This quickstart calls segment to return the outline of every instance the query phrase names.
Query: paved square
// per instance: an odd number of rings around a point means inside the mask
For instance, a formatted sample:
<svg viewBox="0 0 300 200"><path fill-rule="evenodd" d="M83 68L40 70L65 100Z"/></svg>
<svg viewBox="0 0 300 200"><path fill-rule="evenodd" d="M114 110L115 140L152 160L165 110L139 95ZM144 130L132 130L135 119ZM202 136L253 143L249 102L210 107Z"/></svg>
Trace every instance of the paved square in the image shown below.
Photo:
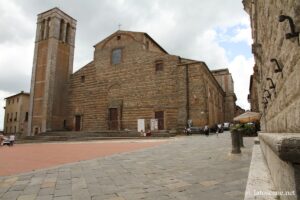
<svg viewBox="0 0 300 200"><path fill-rule="evenodd" d="M123 139L125 140L117 140L109 141L105 140L97 141L73 142L40 143L30 144L18 144L13 147L8 147L6 146L0 147L0 161L5 161L0 163L0 176L4 176L33 171L39 169L47 168L63 164L80 161L93 159L110 155L123 152L128 152L161 144L167 140L162 139L158 140L149 139L129 140Z"/></svg>
<svg viewBox="0 0 300 200"><path fill-rule="evenodd" d="M25 174L0 178L0 199L7 199L11 200L16 199L52 199L56 200L61 199L74 199L85 200L90 199L94 200L98 199L105 200L126 200L145 199L162 200L166 199L179 200L194 200L203 199L220 200L218 199L238 200L243 199L249 168L253 138L244 138L246 148L242 148L242 155L233 155L229 154L231 147L230 134L227 132L218 136L214 135L208 137L197 135L186 137L177 137L169 142L153 147L132 152L122 153L92 160L68 164L53 168Z"/></svg>

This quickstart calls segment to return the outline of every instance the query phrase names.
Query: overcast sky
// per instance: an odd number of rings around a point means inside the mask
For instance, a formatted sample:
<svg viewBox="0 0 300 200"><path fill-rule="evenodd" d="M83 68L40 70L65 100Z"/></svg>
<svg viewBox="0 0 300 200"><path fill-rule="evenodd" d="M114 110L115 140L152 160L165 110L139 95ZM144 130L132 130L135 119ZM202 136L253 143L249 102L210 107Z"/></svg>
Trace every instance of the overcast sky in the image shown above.
<svg viewBox="0 0 300 200"><path fill-rule="evenodd" d="M93 45L118 30L119 23L122 30L146 32L170 54L206 62L210 69L229 68L234 80L236 94L238 99L237 104L245 109L250 109L247 100L247 95L249 91L249 80L253 70L254 61L251 52L250 46L252 42L249 18L243 9L242 0L229 0L225 1L217 0L99 0L78 0L74 1L52 0L0 0L0 99L3 108L5 97L19 92L23 90L29 92L32 67L37 14L57 6L77 20L74 66L74 72L93 59ZM3 126L4 109L0 110L0 131Z"/></svg>

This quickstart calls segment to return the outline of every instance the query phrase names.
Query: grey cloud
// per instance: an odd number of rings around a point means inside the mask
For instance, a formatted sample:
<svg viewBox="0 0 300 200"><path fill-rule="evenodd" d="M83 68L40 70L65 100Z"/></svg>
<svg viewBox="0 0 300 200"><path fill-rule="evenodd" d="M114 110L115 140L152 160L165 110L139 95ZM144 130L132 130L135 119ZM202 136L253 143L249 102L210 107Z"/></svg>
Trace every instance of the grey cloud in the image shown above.
<svg viewBox="0 0 300 200"><path fill-rule="evenodd" d="M145 24L158 26L156 29L138 30L147 32L165 48L170 53L187 57L192 54L192 58L199 59L201 56L194 53L198 48L195 44L195 38L206 30L213 27L225 25L229 23L235 23L244 15L241 2L238 0L225 2L217 0L203 1L185 0L187 1L175 0L137 0L115 1L98 1L94 0L90 1L73 1L71 5L69 1L45 1L33 0L25 1L17 0L18 4L23 8L24 12L30 12L35 15L38 13L57 6L78 20L77 31L76 50L81 54L87 50L93 51L92 46L113 32L117 30L119 22L124 30L128 29L134 31ZM159 24L167 25L163 23L164 18L160 18L160 13L167 13L174 14L174 18L176 26L164 33L165 27L159 27ZM84 53L91 58L92 52ZM195 50L188 50L193 48Z"/></svg>
<svg viewBox="0 0 300 200"><path fill-rule="evenodd" d="M1 75L0 78L0 86L2 91L5 91L11 93L17 93L23 90L28 92L30 87L30 81L31 77L28 75L21 74L17 74L13 73L15 74L7 74L4 76Z"/></svg>
<svg viewBox="0 0 300 200"><path fill-rule="evenodd" d="M92 0L86 1L80 0L74 1L54 0L7 0L7 2L14 3L19 10L17 13L10 13L11 15L18 14L18 18L9 19L1 15L5 11L5 7L0 8L0 41L6 41L16 44L22 43L22 39L32 41L32 46L34 42L36 15L54 7L58 7L76 19L77 19L77 26L74 68L75 70L81 67L93 58L93 45L100 41L118 29L118 24L122 23L121 30L142 31L146 32L164 48L171 54L177 55L189 58L203 60L212 68L215 66L226 66L224 59L215 58L219 54L212 48L207 48L208 44L204 42L200 44L196 42L197 38L202 37L206 30L218 27L226 27L239 23L240 19L246 16L243 10L241 0L232 0L228 1L212 0L208 1L196 0L113 0ZM0 76L0 90L11 91L18 91L25 86L28 88L32 64L33 49L30 58L23 62L20 67L27 69L17 73L10 74L7 70L3 71L2 68L8 66L0 66L0 74L6 74ZM24 59L21 54L19 59Z"/></svg>

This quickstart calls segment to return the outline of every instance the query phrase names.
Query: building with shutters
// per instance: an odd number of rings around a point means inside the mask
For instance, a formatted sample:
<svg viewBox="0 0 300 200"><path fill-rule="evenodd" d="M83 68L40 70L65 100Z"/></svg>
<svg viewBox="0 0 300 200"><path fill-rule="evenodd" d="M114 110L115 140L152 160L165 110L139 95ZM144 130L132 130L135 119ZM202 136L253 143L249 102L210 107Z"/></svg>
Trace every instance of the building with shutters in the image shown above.
<svg viewBox="0 0 300 200"><path fill-rule="evenodd" d="M29 93L26 93L22 91L19 93L5 98L5 105L4 110L5 108L4 121L4 131L2 131L6 134L25 134L27 131L28 120L29 100Z"/></svg>
<svg viewBox="0 0 300 200"><path fill-rule="evenodd" d="M171 55L146 33L119 30L94 45L94 57L92 61L77 71L73 73L74 42L75 40L76 20L57 8L54 8L38 15L33 69L32 74L28 133L31 135L49 131L64 130L89 131L110 130L137 130L137 119L145 119L146 128L150 128L150 119L158 119L158 130L181 129L185 127L188 120L192 120L194 126L214 125L223 122L227 103L226 94L214 76L204 62L181 58L180 56Z"/></svg>

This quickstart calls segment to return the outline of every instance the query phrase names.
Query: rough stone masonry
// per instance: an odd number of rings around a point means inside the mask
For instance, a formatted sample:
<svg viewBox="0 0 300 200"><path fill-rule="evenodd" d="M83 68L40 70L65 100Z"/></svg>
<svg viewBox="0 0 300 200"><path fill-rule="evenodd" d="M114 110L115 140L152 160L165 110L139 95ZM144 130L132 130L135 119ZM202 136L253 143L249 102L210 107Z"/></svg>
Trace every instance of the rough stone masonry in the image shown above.
<svg viewBox="0 0 300 200"><path fill-rule="evenodd" d="M162 130L181 129L185 127L188 120L192 120L193 126L202 126L206 125L213 126L218 123L224 122L224 110L228 111L232 116L226 115L226 120L233 120L234 111L228 109L235 109L235 98L228 98L228 96L235 97L233 91L222 88L218 82L228 78L228 83L233 83L230 73L226 72L223 77L216 79L204 62L192 60L169 54L146 33L119 30L95 45L94 58L90 63L73 73L73 62L76 20L57 8L54 8L38 15L34 61L32 75L28 134L33 135L42 132L60 130L69 130L84 131L137 129L137 119L146 119L146 128L150 127L150 119L158 119L157 129Z"/></svg>
<svg viewBox="0 0 300 200"><path fill-rule="evenodd" d="M244 6L250 16L253 42L252 49L255 60L254 73L252 79L252 85L250 97L251 103L251 105L258 105L259 111L262 115L261 119L262 131L259 135L260 145L260 150L255 153L262 153L264 161L267 171L271 178L268 182L274 185L273 190L278 191L295 193L295 195L281 195L279 199L287 199L291 200L300 199L300 166L299 164L300 152L300 52L299 32L300 30L300 1L296 0L283 0L261 1L243 0ZM261 190L261 184L256 184L254 189ZM246 200L255 198L246 195ZM250 175L248 180L255 180ZM248 183L249 186L254 183L250 181ZM247 191L246 194L252 193ZM254 161L253 166L256 166ZM265 197L258 197L261 199Z"/></svg>

